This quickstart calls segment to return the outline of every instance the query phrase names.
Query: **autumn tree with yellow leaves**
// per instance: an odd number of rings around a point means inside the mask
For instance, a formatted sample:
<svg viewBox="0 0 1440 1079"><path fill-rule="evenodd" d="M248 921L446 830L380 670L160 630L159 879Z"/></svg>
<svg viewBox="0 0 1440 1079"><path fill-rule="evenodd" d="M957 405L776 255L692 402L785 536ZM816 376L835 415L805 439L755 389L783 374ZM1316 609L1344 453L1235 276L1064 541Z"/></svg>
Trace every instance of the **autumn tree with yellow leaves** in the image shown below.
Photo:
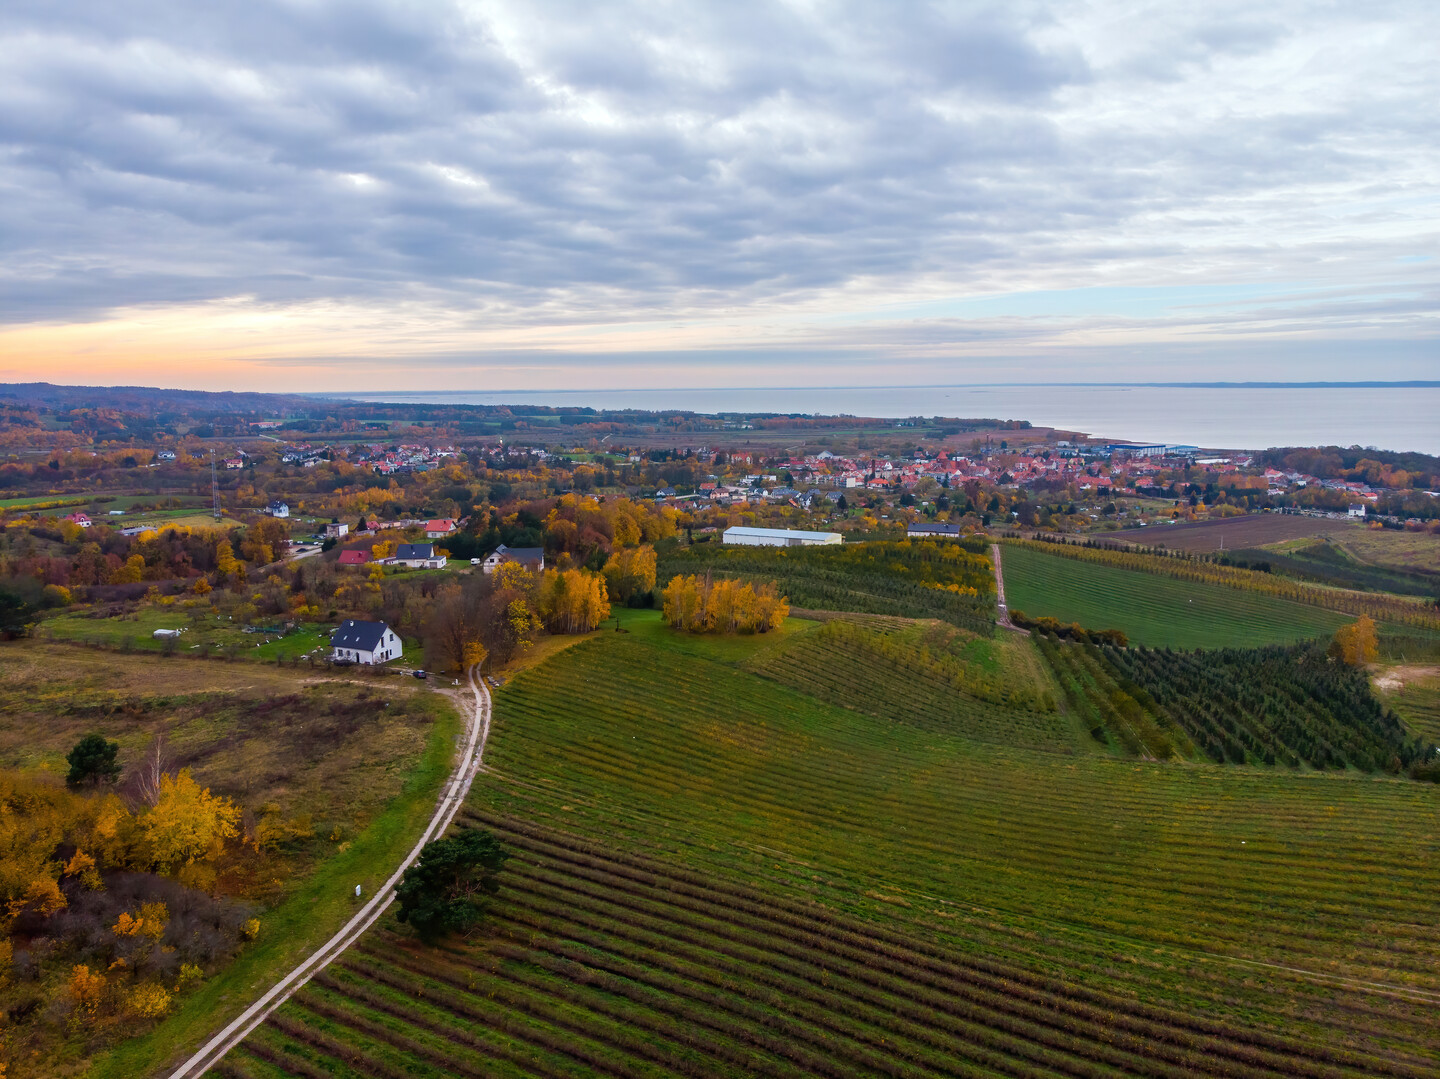
<svg viewBox="0 0 1440 1079"><path fill-rule="evenodd" d="M611 601L626 603L634 596L650 592L654 589L656 581L656 556L654 548L650 546L616 548L605 564L602 571Z"/></svg>
<svg viewBox="0 0 1440 1079"><path fill-rule="evenodd" d="M1330 656L1352 666L1359 666L1373 662L1378 658L1378 641L1376 627L1373 620L1367 616L1362 616L1355 621L1338 629L1327 652Z"/></svg>
<svg viewBox="0 0 1440 1079"><path fill-rule="evenodd" d="M727 579L713 581L708 574L704 577L676 575L667 585L663 594L663 618L673 628L694 633L762 633L778 628L789 614L789 602L778 594L774 581L756 588L753 584Z"/></svg>
<svg viewBox="0 0 1440 1079"><path fill-rule="evenodd" d="M592 632L610 613L610 605L604 576L586 571L573 569L546 573L539 599L539 615L551 632L570 634Z"/></svg>

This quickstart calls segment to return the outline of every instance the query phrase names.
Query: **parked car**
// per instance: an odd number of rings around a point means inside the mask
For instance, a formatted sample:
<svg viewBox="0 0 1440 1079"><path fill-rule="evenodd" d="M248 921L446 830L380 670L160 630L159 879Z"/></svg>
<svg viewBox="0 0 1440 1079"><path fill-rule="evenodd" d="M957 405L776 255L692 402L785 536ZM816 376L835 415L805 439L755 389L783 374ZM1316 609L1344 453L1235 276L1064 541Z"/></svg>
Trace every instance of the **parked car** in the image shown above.
<svg viewBox="0 0 1440 1079"><path fill-rule="evenodd" d="M424 670L414 670L412 673L415 678L424 680L428 678L428 673Z"/></svg>

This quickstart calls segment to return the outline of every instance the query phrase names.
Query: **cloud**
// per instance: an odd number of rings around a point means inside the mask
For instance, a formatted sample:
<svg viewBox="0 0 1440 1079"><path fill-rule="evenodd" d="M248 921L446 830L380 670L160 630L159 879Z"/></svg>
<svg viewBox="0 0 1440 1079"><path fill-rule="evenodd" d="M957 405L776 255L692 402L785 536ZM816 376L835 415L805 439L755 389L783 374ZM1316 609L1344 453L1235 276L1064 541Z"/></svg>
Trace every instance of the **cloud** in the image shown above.
<svg viewBox="0 0 1440 1079"><path fill-rule="evenodd" d="M1338 8L1322 3L1236 4L787 4L254 2L189 5L16 2L0 11L0 323L57 325L128 320L146 304L192 310L200 336L217 302L300 312L366 311L405 323L407 348L449 355L466 332L481 352L541 327L589 327L593 337L642 322L688 321L683 339L829 341L828 317L870 312L869 336L902 345L920 335L886 321L887 304L1107 286L1268 283L1359 290L1304 316L1347 333L1377 287L1434 288L1436 268L1402 260L1433 251L1437 231L1435 7L1419 1ZM1055 333L1054 325L935 322L931 337L1018 340ZM1423 304L1387 313L1393 335L1434 336ZM1165 320L1127 322L1132 339L1172 332ZM288 342L259 336L253 355L287 355ZM418 308L441 330L430 337L411 322ZM635 345L669 355L658 330ZM390 355L393 335L376 330L373 351Z"/></svg>

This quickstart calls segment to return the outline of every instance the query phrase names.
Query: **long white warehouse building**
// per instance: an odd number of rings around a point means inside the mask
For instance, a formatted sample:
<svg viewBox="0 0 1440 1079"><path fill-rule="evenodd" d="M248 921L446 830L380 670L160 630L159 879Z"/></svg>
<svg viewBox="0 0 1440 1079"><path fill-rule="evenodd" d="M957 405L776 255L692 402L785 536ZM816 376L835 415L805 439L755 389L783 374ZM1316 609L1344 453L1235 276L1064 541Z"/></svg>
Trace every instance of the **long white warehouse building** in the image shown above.
<svg viewBox="0 0 1440 1079"><path fill-rule="evenodd" d="M723 542L727 544L774 546L842 545L843 539L841 533L797 530L789 530L739 526L732 526L723 532Z"/></svg>

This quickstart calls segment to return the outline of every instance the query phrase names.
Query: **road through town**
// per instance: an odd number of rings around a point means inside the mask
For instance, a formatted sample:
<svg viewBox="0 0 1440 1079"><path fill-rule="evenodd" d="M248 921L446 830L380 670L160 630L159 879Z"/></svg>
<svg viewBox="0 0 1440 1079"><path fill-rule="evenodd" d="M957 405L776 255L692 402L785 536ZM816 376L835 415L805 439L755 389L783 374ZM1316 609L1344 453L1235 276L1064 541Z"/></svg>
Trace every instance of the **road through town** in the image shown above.
<svg viewBox="0 0 1440 1079"><path fill-rule="evenodd" d="M369 901L321 947L294 968L173 1072L170 1079L194 1079L216 1064L291 995L355 942L389 907L402 874L416 860L426 843L442 836L458 812L481 765L491 725L492 703L490 693L476 667L470 669L467 676L474 703L465 747L443 791L429 824L405 859Z"/></svg>

